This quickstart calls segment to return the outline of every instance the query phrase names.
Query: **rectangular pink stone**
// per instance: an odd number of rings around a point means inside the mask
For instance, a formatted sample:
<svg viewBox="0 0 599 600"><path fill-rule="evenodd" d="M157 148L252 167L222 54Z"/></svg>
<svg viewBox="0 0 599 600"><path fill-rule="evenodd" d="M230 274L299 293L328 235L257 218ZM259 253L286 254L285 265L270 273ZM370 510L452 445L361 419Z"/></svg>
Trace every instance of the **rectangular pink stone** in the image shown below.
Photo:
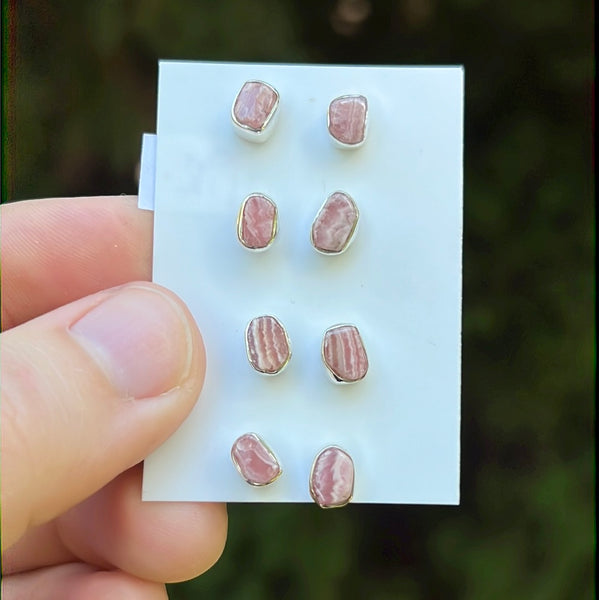
<svg viewBox="0 0 599 600"><path fill-rule="evenodd" d="M239 217L238 232L239 239L246 248L253 250L264 250L271 244L276 234L277 224L277 212L276 205L267 197L262 194L254 194L247 197L242 206Z"/></svg>
<svg viewBox="0 0 599 600"><path fill-rule="evenodd" d="M367 355L358 329L353 325L338 325L326 331L323 342L323 357L326 365L336 381L340 383L354 383L364 378L368 370L369 364Z"/></svg>
<svg viewBox="0 0 599 600"><path fill-rule="evenodd" d="M248 325L246 332L246 347L249 361L253 368L261 373L272 375L279 373L287 364L291 356L291 351L287 335L281 323L274 317L270 315L264 315L253 319Z"/></svg>
<svg viewBox="0 0 599 600"><path fill-rule="evenodd" d="M329 446L319 453L315 460L310 477L310 491L313 498L318 505L323 508L332 508L345 506L352 499L354 487L354 464L348 453L336 446Z"/></svg>
<svg viewBox="0 0 599 600"><path fill-rule="evenodd" d="M318 252L329 254L335 254L343 252L350 244L359 218L359 214L356 204L349 195L338 190L329 196L320 210L312 226L311 235L312 244Z"/></svg>
<svg viewBox="0 0 599 600"><path fill-rule="evenodd" d="M242 126L254 131L258 132L264 129L275 110L278 100L278 94L275 89L263 82L257 81L248 81L242 87L236 98L233 109L233 115L236 122Z"/></svg>
<svg viewBox="0 0 599 600"><path fill-rule="evenodd" d="M231 450L231 457L240 474L250 485L261 486L271 484L281 473L281 468L278 461L272 452L260 437L254 433L248 433L239 437L234 443Z"/></svg>
<svg viewBox="0 0 599 600"><path fill-rule="evenodd" d="M356 146L364 142L366 133L367 105L367 100L364 96L358 95L348 95L334 99L330 104L328 114L328 128L331 136L341 144L348 146Z"/></svg>

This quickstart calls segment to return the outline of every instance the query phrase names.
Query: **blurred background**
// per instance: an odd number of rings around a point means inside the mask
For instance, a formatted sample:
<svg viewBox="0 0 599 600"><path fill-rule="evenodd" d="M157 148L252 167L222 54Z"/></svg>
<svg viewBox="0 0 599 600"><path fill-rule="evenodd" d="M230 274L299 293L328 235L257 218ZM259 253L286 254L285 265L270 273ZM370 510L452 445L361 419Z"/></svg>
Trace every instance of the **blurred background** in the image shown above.
<svg viewBox="0 0 599 600"><path fill-rule="evenodd" d="M22 0L3 3L3 202L36 197L135 193L141 133L155 131L158 58L285 62L423 65L464 64L466 73L462 467L462 506L351 506L339 511L323 511L314 506L230 505L230 540L220 562L195 581L169 586L171 599L438 599L589 599L594 597L593 567L595 547L594 486L594 261L593 92L593 3L569 0L250 0Z"/></svg>

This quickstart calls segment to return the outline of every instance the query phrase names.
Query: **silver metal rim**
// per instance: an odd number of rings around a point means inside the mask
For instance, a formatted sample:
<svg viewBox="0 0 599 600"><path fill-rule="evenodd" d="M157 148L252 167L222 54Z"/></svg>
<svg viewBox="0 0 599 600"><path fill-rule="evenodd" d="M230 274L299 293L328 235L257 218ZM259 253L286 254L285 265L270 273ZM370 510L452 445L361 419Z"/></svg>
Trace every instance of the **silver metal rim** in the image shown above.
<svg viewBox="0 0 599 600"><path fill-rule="evenodd" d="M254 432L248 432L238 437L232 445L231 450L231 459L239 474L245 482L254 487L263 487L271 484L275 481L282 475L283 471L281 464L278 458L267 443L263 439L261 436ZM267 451L271 458L276 462L279 467L279 471L277 475L267 482L263 483L258 483L250 481L244 476L238 463L233 453L233 448L236 442L242 437L248 435L255 436Z"/></svg>
<svg viewBox="0 0 599 600"><path fill-rule="evenodd" d="M327 333L335 329L342 327L351 327L355 328L362 342L362 346L367 357L366 349L363 342L362 336L357 325L350 323L340 323L327 328L323 335L321 347L321 355L322 361L332 382L338 385L350 385L363 380L368 373L368 368L361 378L354 380L346 380L338 376L329 366L325 358L325 341Z"/></svg>
<svg viewBox="0 0 599 600"><path fill-rule="evenodd" d="M238 240L243 247L249 251L258 253L266 250L272 246L278 231L278 208L275 202L267 195L259 192L255 192L248 195L243 201L238 212L236 227ZM270 240L266 246L257 248L254 248L245 244L242 238L242 222L244 209L249 199L256 196L260 196L270 202L273 206L275 210L272 233Z"/></svg>
<svg viewBox="0 0 599 600"><path fill-rule="evenodd" d="M337 445L328 445L321 450L314 458L310 472L309 485L310 494L315 503L321 508L326 509L337 508L341 508L350 503L353 498L355 483L355 466L351 455L344 449ZM342 504L328 505L323 505L318 502L313 485L313 476L315 467L319 457L328 449L337 449L346 455L350 460L354 474L351 491L348 500Z"/></svg>
<svg viewBox="0 0 599 600"><path fill-rule="evenodd" d="M261 137L268 128L269 124L273 123L274 115L277 113L280 101L280 94L272 85L260 80L249 80L244 83L235 97L231 109L231 118L233 123L236 128L244 132L254 134L252 136ZM255 129L239 122L235 115L235 106L242 89L248 83L258 83L266 86L274 92L276 96L276 101L271 111L260 129Z"/></svg>
<svg viewBox="0 0 599 600"><path fill-rule="evenodd" d="M350 246L357 232L360 218L360 212L354 198L346 192L341 190L337 190L328 195L326 199L320 207L312 223L310 231L310 242L314 249L319 253L326 256L333 256L343 254ZM341 250L337 251L326 251L318 248L315 244L313 234L314 226L328 200L335 194L339 193L342 194L349 199L356 212L356 217L355 222L345 243Z"/></svg>
<svg viewBox="0 0 599 600"><path fill-rule="evenodd" d="M278 319L272 315L260 315L250 320L245 329L245 333L244 338L247 358L250 365L257 373L269 377L275 376L283 372L291 360L292 354L292 350L290 340L286 329ZM270 373L256 368L252 363L250 353L248 339L248 334L251 323L255 320L264 317L268 317L274 319L276 322L282 329L284 333L288 348L288 355L286 360L280 368L275 372Z"/></svg>
<svg viewBox="0 0 599 600"><path fill-rule="evenodd" d="M327 111L327 130L335 145L342 149L356 149L362 146L366 141L368 132L369 114L368 98L362 94L346 94L334 98L329 104L329 108ZM330 131L330 105L337 100L340 100L348 98L357 98L359 97L364 98L366 106L364 128L363 136L361 141L355 144L347 144L337 139Z"/></svg>

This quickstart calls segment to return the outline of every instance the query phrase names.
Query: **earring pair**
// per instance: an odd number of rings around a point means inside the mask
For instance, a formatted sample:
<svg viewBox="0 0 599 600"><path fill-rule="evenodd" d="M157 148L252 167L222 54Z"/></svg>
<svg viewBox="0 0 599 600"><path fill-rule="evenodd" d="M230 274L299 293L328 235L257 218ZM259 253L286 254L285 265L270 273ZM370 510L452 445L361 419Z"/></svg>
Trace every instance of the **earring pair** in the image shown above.
<svg viewBox="0 0 599 600"><path fill-rule="evenodd" d="M354 200L347 192L337 191L329 195L319 210L311 226L310 237L311 244L317 252L327 255L341 254L349 247L356 233L359 217L359 210ZM260 252L269 248L273 243L278 231L278 210L274 201L263 193L253 193L246 197L242 203L237 218L237 234L239 242L248 250Z"/></svg>
<svg viewBox="0 0 599 600"><path fill-rule="evenodd" d="M234 100L231 112L232 121L236 132L244 139L258 143L263 143L269 138L273 131L277 120L280 101L280 95L274 87L262 81L256 80L251 80L244 83ZM350 94L337 97L330 102L327 113L327 129L335 145L343 149L354 149L362 146L366 138L368 122L368 103L365 96L358 94Z"/></svg>
<svg viewBox="0 0 599 600"><path fill-rule="evenodd" d="M355 474L353 461L351 457L346 451L335 445L331 445L320 451L313 461L309 478L309 488L312 499L322 508L333 508L345 506L351 501L353 495ZM282 475L282 468L275 454L258 434L251 432L242 435L236 439L231 448L231 455L232 461L241 477L251 486L262 487L271 484Z"/></svg>
<svg viewBox="0 0 599 600"><path fill-rule="evenodd" d="M338 384L348 384L358 382L366 376L369 366L367 354L358 328L351 324L338 324L326 330L323 336L321 351L322 360L332 381ZM262 315L251 320L245 331L245 345L249 363L257 372L267 375L277 375L283 371L291 359L291 344L286 330L277 318L271 315Z"/></svg>

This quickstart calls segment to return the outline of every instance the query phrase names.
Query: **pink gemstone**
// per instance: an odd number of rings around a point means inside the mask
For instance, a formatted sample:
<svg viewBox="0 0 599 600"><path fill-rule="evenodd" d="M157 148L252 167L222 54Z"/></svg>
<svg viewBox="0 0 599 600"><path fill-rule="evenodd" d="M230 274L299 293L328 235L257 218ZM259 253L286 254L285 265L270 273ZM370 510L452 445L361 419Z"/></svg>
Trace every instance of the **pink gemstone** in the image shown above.
<svg viewBox="0 0 599 600"><path fill-rule="evenodd" d="M274 454L257 434L253 433L246 433L238 438L234 443L231 450L231 455L233 462L241 475L249 484L256 486L263 486L271 483L280 475L282 471L278 461Z"/></svg>
<svg viewBox="0 0 599 600"><path fill-rule="evenodd" d="M356 382L364 378L368 370L369 365L367 355L358 329L353 325L343 325L335 326L327 330L324 335L322 351L324 362L335 382L342 383L351 383Z"/></svg>
<svg viewBox="0 0 599 600"><path fill-rule="evenodd" d="M345 506L352 498L354 486L354 466L351 457L343 450L335 446L330 446L321 451L314 461L310 478L310 492L315 502L322 508L331 508Z"/></svg>
<svg viewBox="0 0 599 600"><path fill-rule="evenodd" d="M248 325L246 331L246 348L249 361L253 368L262 373L272 375L279 373L287 364L291 357L291 351L289 341L285 330L279 321L273 316L265 315L253 319Z"/></svg>
<svg viewBox="0 0 599 600"><path fill-rule="evenodd" d="M359 217L359 211L353 199L346 193L338 191L329 196L318 213L312 226L311 239L313 245L317 251L327 254L337 254L343 252L350 244L354 235Z"/></svg>
<svg viewBox="0 0 599 600"><path fill-rule="evenodd" d="M254 132L261 132L266 126L271 119L278 105L278 94L276 90L264 82L256 81L248 81L242 87L236 98L233 107L233 119L237 124Z"/></svg>
<svg viewBox="0 0 599 600"><path fill-rule="evenodd" d="M238 221L238 236L241 243L247 248L253 250L264 250L271 244L276 234L277 226L277 209L275 204L267 196L260 194L252 194L245 199L240 210Z"/></svg>
<svg viewBox="0 0 599 600"><path fill-rule="evenodd" d="M332 137L341 144L348 147L361 145L365 141L366 131L367 107L367 99L361 95L348 95L336 98L330 104L328 112L328 128Z"/></svg>

